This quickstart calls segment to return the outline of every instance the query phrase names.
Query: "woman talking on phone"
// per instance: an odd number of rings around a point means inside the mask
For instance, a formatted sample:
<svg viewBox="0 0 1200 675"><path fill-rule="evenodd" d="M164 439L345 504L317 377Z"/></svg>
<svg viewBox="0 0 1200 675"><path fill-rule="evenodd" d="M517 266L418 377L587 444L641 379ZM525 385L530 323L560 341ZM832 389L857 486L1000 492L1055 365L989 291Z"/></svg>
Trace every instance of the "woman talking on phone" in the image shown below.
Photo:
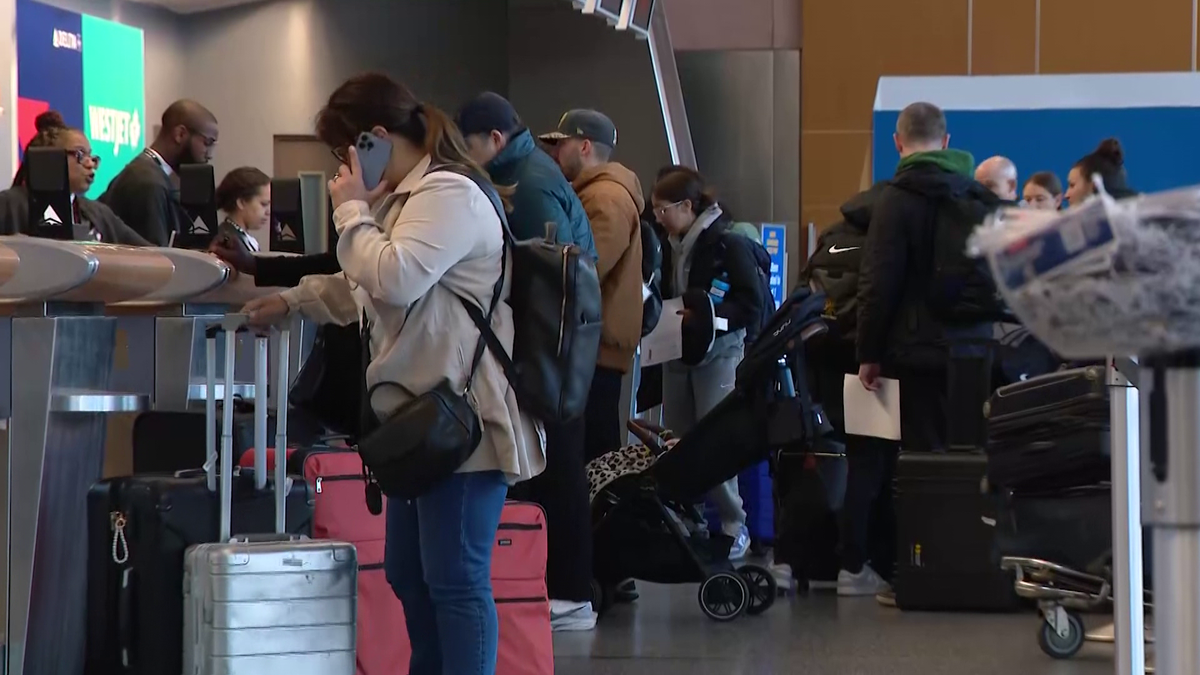
<svg viewBox="0 0 1200 675"><path fill-rule="evenodd" d="M490 582L491 553L508 485L538 475L546 463L540 432L518 409L515 394L496 359L486 350L478 351L480 335L463 302L491 315L492 329L506 349L511 349L514 329L506 282L498 283L508 268L502 225L484 171L469 158L461 135L443 111L418 101L406 87L379 73L352 77L331 95L316 119L316 134L343 163L330 188L342 275L305 277L296 288L250 303L245 309L255 323L272 323L295 311L321 323L349 324L362 316L369 327L370 363L366 373L372 410L386 425L399 416L403 406L446 382L468 398L482 428L482 440L455 473L429 486L415 499L390 498L387 503L386 577L403 604L412 652L411 675L494 675L499 627Z"/></svg>

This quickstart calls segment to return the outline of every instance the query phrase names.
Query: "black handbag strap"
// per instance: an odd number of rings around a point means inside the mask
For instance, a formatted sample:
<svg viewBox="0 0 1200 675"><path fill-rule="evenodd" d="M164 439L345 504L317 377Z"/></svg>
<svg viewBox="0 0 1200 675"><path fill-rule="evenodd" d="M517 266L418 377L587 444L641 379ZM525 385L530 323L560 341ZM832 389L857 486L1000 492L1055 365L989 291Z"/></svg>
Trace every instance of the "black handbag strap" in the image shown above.
<svg viewBox="0 0 1200 675"><path fill-rule="evenodd" d="M472 364L462 393L470 391L486 347L495 336L490 327L492 317L501 297L506 276L510 234L504 207L497 190L482 176L454 165L442 165L431 169L425 174L443 171L451 171L469 178L488 197L494 208L503 228L500 273L494 287L486 318L478 307L460 295L454 293L464 305L477 326L486 326L486 331L481 328L475 349ZM377 424L370 402L373 393L382 386L394 386L412 398L417 396L407 388L396 382L380 382L366 389L362 405L363 430L374 428ZM370 348L370 334L371 324L364 309L361 317L362 365L364 387L366 382L366 371L371 361ZM401 328L400 335L408 322L408 316ZM411 315L415 301L408 311ZM483 322L475 320L477 314Z"/></svg>

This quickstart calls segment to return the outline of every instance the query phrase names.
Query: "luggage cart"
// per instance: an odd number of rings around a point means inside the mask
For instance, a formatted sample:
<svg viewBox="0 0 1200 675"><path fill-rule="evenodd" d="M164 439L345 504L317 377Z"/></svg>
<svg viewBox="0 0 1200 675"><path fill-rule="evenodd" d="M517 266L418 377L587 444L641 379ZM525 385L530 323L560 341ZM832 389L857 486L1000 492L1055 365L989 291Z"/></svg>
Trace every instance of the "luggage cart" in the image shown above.
<svg viewBox="0 0 1200 675"><path fill-rule="evenodd" d="M1114 603L1117 675L1136 675L1145 671L1141 523L1153 526L1154 581L1169 590L1156 600L1153 625L1157 671L1173 675L1193 675L1200 672L1200 493L1200 186L1114 201L1097 181L1098 197L1064 212L1051 214L1003 209L971 237L970 249L986 259L1005 301L1032 333L1064 357L1086 359L1115 355L1111 386L1123 388L1112 396L1114 562L1111 588L1095 587L1095 579L1076 578L1084 588L1071 601L1094 597L1110 590ZM1038 574L1038 565L1018 565L1023 575ZM1056 638L1063 615L1056 609L1052 613ZM1049 575L1062 584L1066 577Z"/></svg>
<svg viewBox="0 0 1200 675"><path fill-rule="evenodd" d="M1048 655L1057 659L1068 659L1076 655L1086 642L1114 643L1116 638L1087 632L1083 614L1105 609L1113 604L1115 597L1111 575L1099 576L1035 558L1004 557L1001 562L1002 568L1015 574L1015 589L1018 596L1037 602L1042 619L1038 634L1038 646ZM1143 605L1147 609L1153 608L1148 594Z"/></svg>

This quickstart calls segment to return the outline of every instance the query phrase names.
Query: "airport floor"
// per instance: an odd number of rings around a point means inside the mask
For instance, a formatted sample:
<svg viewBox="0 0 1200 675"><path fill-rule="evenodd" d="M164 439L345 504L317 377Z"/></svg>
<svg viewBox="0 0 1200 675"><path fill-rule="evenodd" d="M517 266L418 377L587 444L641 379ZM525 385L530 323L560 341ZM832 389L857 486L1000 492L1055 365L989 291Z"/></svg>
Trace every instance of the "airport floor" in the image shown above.
<svg viewBox="0 0 1200 675"><path fill-rule="evenodd" d="M638 583L642 598L634 605L613 608L594 632L555 635L556 672L571 675L1103 675L1114 673L1111 645L1088 645L1071 661L1055 661L1041 653L1036 640L1037 620L1034 614L982 615L905 613L879 606L872 598L840 599L829 593L783 599L761 617L744 617L724 625L703 616L696 602L696 586L656 586ZM1106 617L1094 617L1088 628L1101 625Z"/></svg>

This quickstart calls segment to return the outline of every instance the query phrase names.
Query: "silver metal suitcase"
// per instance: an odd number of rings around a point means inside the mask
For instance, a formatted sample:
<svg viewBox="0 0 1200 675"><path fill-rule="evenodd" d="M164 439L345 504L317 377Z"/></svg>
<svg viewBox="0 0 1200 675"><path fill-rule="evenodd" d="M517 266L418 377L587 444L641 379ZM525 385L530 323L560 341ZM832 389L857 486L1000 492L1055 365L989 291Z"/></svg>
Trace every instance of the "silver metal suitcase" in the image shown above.
<svg viewBox="0 0 1200 675"><path fill-rule="evenodd" d="M278 406L275 448L279 450L273 474L277 533L230 536L232 483L228 478L234 474L232 414L223 414L218 472L214 431L209 431L207 471L210 489L220 489L220 543L195 545L186 552L184 582L184 675L348 675L355 674L357 558L353 544L287 535L285 531L286 462L282 457L286 443L286 405ZM255 488L266 489L267 403L266 399L268 336L256 336ZM215 383L216 335L225 333L224 383L233 382L235 337L247 329L244 315L230 315L209 329L207 337L207 412L210 420L215 419ZM278 393L287 392L288 330L279 331ZM224 412L233 411L233 387L224 387Z"/></svg>

